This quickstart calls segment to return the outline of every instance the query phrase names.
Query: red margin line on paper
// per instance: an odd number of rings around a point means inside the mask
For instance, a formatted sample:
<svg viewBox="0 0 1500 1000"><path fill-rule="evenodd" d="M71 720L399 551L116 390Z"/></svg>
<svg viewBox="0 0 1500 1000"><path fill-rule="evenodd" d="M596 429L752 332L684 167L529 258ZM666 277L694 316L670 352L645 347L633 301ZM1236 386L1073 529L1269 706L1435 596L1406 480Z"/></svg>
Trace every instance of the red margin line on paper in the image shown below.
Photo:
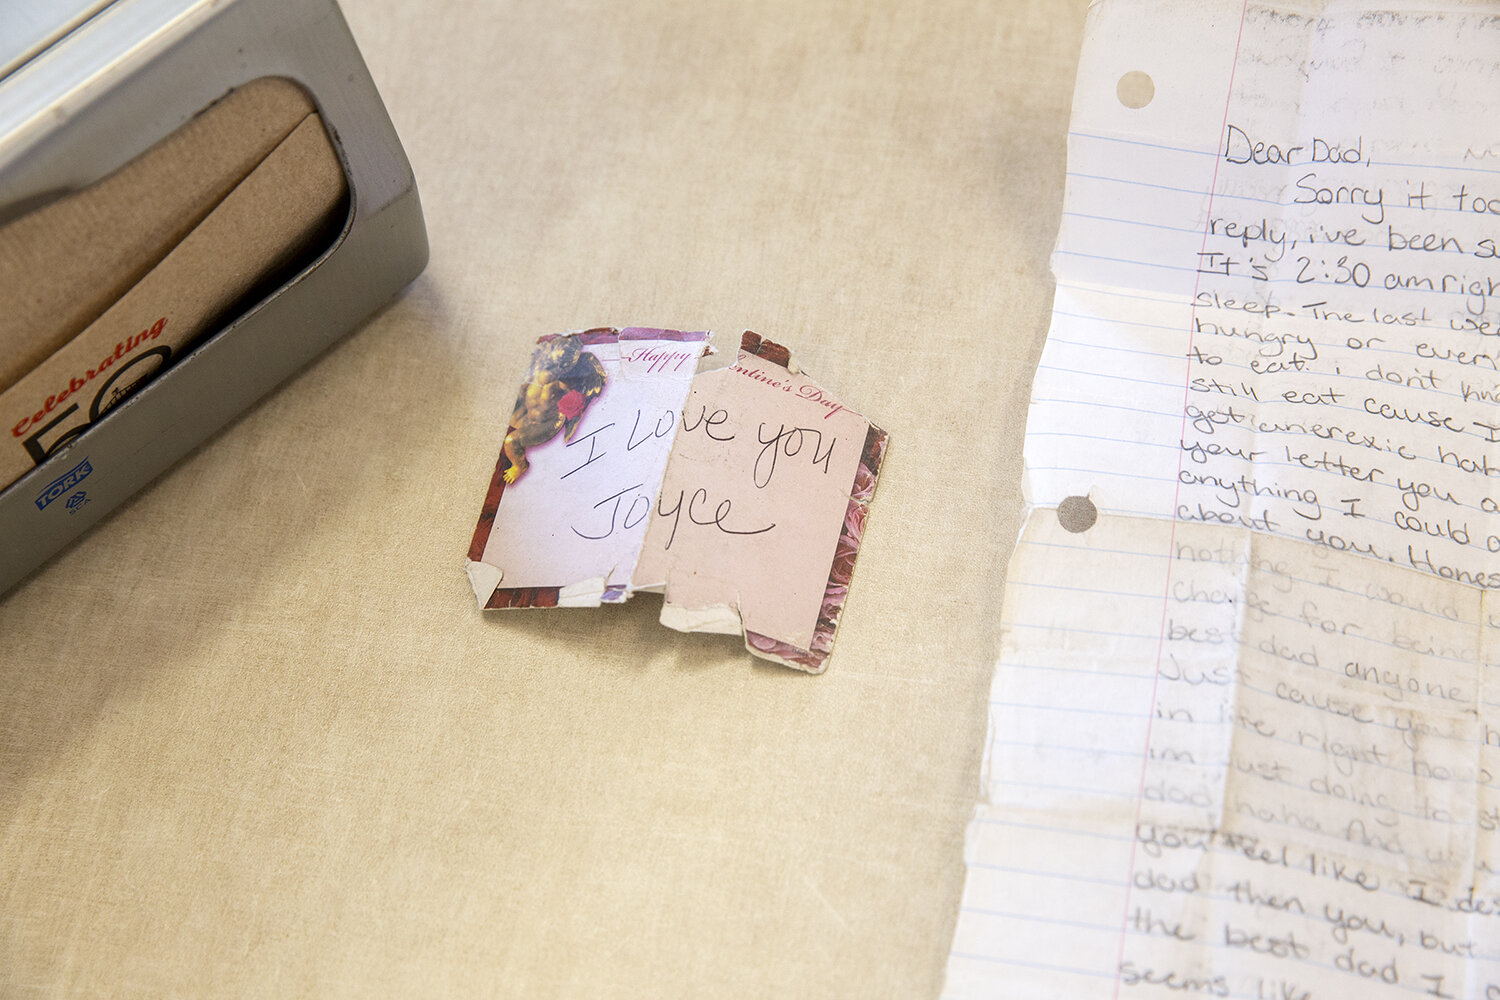
<svg viewBox="0 0 1500 1000"><path fill-rule="evenodd" d="M1172 570L1171 554L1175 551L1178 502L1181 486L1180 475L1174 493L1173 509L1168 544L1168 558L1151 698L1151 710L1148 715L1141 757L1141 767L1126 877L1125 896L1121 915L1119 943L1112 998L1118 1000L1122 983L1121 974L1126 946L1138 837L1137 833L1143 808L1144 792L1150 761L1150 746L1157 702L1168 615ZM1249 0L1243 0L1235 47L1231 65L1223 114L1205 214L1210 221L1222 155L1218 151L1224 141ZM1201 269L1195 277L1194 292L1189 318L1181 431L1185 434L1187 423L1186 410L1190 397L1192 354L1198 294L1202 279ZM1205 252L1210 232L1206 221L1199 253ZM1182 470L1183 456L1179 450L1179 475Z"/></svg>

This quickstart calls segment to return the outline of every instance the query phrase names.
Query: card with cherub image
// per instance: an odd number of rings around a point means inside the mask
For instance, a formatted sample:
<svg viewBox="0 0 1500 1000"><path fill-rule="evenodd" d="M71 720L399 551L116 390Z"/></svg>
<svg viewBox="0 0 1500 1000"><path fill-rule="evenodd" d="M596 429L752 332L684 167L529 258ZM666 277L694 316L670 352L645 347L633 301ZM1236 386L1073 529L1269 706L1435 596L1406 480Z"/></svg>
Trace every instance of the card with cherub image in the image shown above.
<svg viewBox="0 0 1500 1000"><path fill-rule="evenodd" d="M707 333L634 328L604 328L541 338L533 355L529 373L510 412L502 448L465 564L477 597L485 608L588 606L625 601L678 423L678 416L709 337Z"/></svg>

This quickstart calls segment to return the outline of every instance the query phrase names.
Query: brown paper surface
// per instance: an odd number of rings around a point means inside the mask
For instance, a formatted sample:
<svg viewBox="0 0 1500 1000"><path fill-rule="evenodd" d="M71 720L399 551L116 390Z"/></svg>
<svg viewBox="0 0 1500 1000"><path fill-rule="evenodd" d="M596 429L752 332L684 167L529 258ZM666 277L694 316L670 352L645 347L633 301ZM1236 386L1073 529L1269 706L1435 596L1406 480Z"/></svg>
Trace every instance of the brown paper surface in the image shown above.
<svg viewBox="0 0 1500 1000"><path fill-rule="evenodd" d="M314 108L304 90L283 78L261 78L239 87L129 163L84 190L69 193L0 227L0 393L69 341L149 271Z"/></svg>
<svg viewBox="0 0 1500 1000"><path fill-rule="evenodd" d="M1062 204L1067 120L1085 3L1032 0L731 0L545 3L341 0L417 173L433 261L403 297L0 601L0 996L509 1000L937 1000L959 898L999 625L1001 572L1020 525L1020 436L1053 293L1048 267ZM663 630L649 594L618 607L483 616L453 561L468 541L537 332L591 327L605 317L773 334L852 408L877 420L893 439L830 670L819 678L747 663L742 639Z"/></svg>
<svg viewBox="0 0 1500 1000"><path fill-rule="evenodd" d="M0 426L8 430L0 442L0 483L9 483L75 436L144 381L170 363L263 278L305 252L324 230L343 199L345 185L342 167L317 114L308 116L194 229L160 263L86 329L0 396Z"/></svg>

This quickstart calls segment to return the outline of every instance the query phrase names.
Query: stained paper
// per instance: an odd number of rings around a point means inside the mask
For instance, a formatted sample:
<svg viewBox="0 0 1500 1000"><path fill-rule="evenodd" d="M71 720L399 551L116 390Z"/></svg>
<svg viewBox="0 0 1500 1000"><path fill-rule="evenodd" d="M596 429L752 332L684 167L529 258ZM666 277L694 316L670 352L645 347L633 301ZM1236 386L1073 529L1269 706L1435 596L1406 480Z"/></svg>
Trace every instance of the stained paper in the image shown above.
<svg viewBox="0 0 1500 1000"><path fill-rule="evenodd" d="M1070 131L1068 189L1053 268L1059 283L1026 431L1028 517L1008 571L1002 648L991 696L984 794L968 830L966 888L948 966L946 997L1464 997L1500 997L1499 703L1492 672L1500 663L1500 356L1499 147L1486 127L1500 98L1500 21L1492 5L1195 4L1106 0L1091 9Z"/></svg>

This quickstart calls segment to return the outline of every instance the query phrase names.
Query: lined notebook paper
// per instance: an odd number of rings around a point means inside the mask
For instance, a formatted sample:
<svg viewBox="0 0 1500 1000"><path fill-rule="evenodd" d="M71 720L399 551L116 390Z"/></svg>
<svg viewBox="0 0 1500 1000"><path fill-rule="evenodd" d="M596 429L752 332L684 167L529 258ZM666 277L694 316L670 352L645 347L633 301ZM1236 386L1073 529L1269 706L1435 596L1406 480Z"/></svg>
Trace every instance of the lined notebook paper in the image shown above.
<svg viewBox="0 0 1500 1000"><path fill-rule="evenodd" d="M1256 1000L1423 996L1500 999L1500 601L1500 155L1500 5L1451 3L1377 12L1355 4L1101 2L1091 9L1075 98L1053 320L1035 383L1026 444L1028 518L1009 569L1003 647L992 690L984 794L968 833L966 887L944 997L1241 997Z"/></svg>

